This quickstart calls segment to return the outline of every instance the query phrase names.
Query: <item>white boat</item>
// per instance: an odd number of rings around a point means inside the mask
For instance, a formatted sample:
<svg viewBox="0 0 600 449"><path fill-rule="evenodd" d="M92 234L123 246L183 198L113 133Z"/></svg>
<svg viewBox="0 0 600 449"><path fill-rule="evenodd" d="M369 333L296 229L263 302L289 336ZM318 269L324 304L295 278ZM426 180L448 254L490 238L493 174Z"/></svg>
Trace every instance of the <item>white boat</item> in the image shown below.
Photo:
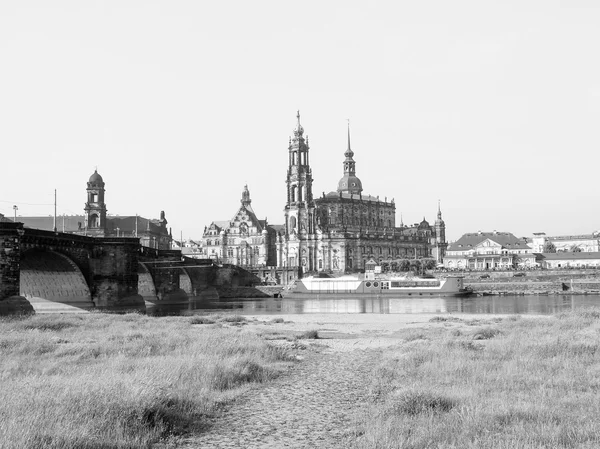
<svg viewBox="0 0 600 449"><path fill-rule="evenodd" d="M350 294L365 295L408 296L414 297L425 296L467 296L471 294L472 290L463 286L463 277L449 276L445 278L407 277L396 277L376 279L361 279L355 276L344 276L333 278L323 278L310 276L296 281L294 286L286 292L282 292L284 297L319 295L346 295Z"/></svg>

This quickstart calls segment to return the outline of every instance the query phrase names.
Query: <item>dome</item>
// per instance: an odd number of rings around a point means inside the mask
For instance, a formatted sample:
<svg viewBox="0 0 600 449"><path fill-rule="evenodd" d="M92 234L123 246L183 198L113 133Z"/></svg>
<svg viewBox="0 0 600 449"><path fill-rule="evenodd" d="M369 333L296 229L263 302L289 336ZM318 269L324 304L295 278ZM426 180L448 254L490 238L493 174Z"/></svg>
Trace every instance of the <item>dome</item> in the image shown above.
<svg viewBox="0 0 600 449"><path fill-rule="evenodd" d="M429 223L423 217L423 221L419 224L418 229L429 229L430 227Z"/></svg>
<svg viewBox="0 0 600 449"><path fill-rule="evenodd" d="M362 192L362 184L359 178L355 176L349 175L351 176L345 176L339 181L338 186L338 191L357 194Z"/></svg>
<svg viewBox="0 0 600 449"><path fill-rule="evenodd" d="M89 183L95 183L93 184L103 183L103 178L98 173L96 169L95 171L91 176L89 179Z"/></svg>

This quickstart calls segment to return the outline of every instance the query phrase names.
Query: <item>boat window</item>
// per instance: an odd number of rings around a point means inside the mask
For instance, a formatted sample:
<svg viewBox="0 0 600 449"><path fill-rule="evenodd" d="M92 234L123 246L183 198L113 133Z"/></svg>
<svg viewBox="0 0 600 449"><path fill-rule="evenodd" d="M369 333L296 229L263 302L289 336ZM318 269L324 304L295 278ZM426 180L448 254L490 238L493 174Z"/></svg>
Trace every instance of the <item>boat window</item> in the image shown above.
<svg viewBox="0 0 600 449"><path fill-rule="evenodd" d="M366 287L371 287L371 282L367 282L366 285Z"/></svg>
<svg viewBox="0 0 600 449"><path fill-rule="evenodd" d="M379 283L378 285L378 282L374 282L373 285L374 287L378 287Z"/></svg>

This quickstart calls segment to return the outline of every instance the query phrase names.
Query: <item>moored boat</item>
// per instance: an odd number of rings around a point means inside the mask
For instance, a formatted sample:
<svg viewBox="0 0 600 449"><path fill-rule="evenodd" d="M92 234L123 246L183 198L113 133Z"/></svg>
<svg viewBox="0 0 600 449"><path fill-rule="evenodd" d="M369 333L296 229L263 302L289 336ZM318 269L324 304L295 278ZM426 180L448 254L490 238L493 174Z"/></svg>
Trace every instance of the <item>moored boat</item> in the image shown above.
<svg viewBox="0 0 600 449"><path fill-rule="evenodd" d="M463 286L463 277L449 276L445 278L405 277L397 277L369 279L361 279L355 276L343 276L335 278L323 278L310 276L296 281L295 285L286 292L282 292L284 297L319 295L346 295L350 294L367 295L406 296L467 296L471 294L472 290Z"/></svg>

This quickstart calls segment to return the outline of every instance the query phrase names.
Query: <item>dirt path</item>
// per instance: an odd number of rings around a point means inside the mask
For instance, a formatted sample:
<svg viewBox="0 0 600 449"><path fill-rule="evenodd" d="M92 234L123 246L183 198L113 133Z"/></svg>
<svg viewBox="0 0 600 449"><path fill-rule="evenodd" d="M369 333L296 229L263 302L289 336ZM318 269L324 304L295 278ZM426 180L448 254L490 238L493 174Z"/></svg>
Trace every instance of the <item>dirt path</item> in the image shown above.
<svg viewBox="0 0 600 449"><path fill-rule="evenodd" d="M272 449L291 448L348 448L354 439L354 417L366 401L371 372L380 357L380 349L353 350L345 353L327 351L316 353L310 350L305 359L280 378L269 384L252 390L237 402L222 416L217 419L213 427L203 434L189 439L181 448L257 448Z"/></svg>

